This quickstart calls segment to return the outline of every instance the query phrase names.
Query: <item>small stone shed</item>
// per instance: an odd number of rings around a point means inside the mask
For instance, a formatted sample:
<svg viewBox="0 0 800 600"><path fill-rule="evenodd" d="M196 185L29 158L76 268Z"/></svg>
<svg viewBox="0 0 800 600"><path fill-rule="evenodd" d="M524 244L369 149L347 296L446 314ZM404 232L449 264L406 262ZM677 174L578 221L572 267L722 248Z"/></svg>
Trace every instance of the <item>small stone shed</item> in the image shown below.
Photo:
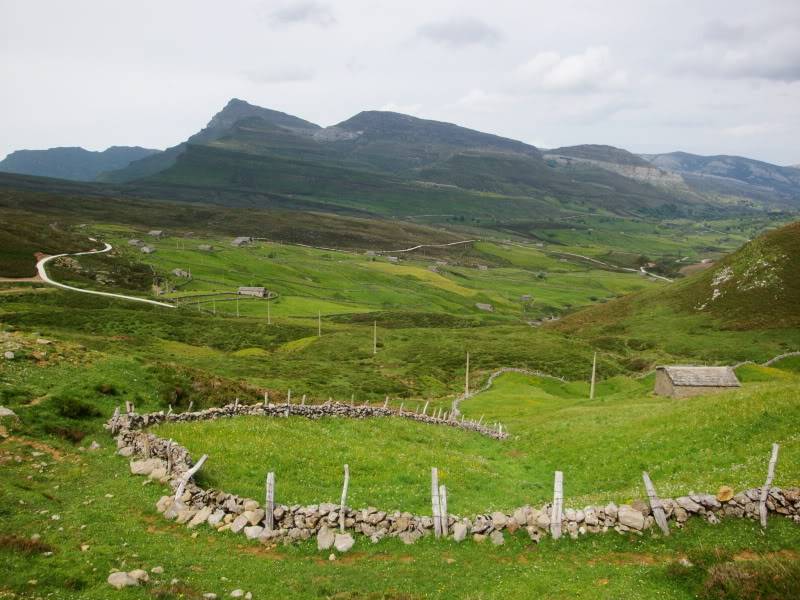
<svg viewBox="0 0 800 600"><path fill-rule="evenodd" d="M732 367L680 366L660 366L656 368L655 393L659 395L681 398L716 392L726 391L740 387L740 383Z"/></svg>
<svg viewBox="0 0 800 600"><path fill-rule="evenodd" d="M262 298L267 296L268 294L267 290L263 287L243 286L238 288L237 294L240 295L247 296L260 297Z"/></svg>
<svg viewBox="0 0 800 600"><path fill-rule="evenodd" d="M253 242L253 238L249 236L241 236L235 238L231 241L231 245L235 247L240 247L245 246Z"/></svg>

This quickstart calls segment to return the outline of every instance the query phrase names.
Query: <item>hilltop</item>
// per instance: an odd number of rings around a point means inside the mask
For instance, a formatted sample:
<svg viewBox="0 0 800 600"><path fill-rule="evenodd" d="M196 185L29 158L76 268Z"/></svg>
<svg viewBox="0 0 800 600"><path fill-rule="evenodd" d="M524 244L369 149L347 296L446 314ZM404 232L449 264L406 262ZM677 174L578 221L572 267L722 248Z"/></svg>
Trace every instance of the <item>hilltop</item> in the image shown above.
<svg viewBox="0 0 800 600"><path fill-rule="evenodd" d="M13 152L0 162L0 172L50 177L79 181L93 181L101 172L126 168L130 163L156 154L160 151L140 147L112 146L103 151L90 151L80 147L62 147L43 150L20 150Z"/></svg>

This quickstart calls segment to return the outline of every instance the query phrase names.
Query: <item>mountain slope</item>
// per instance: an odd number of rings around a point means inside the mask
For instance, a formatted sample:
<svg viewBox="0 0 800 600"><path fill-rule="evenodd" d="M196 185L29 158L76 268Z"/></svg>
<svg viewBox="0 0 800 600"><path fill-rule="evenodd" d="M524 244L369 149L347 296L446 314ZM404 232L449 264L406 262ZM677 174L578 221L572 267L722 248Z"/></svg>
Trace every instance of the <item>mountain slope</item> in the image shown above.
<svg viewBox="0 0 800 600"><path fill-rule="evenodd" d="M78 181L93 181L100 172L124 168L132 162L160 152L155 150L138 147L113 146L103 151L89 151L79 147L61 147L42 150L20 150L13 152L0 162L0 172L49 177Z"/></svg>
<svg viewBox="0 0 800 600"><path fill-rule="evenodd" d="M716 181L721 183L745 185L756 190L771 191L783 198L800 202L800 171L789 167L783 167L764 162L742 157L722 155L714 156L702 156L681 152L675 152L666 154L643 155L652 165L668 170L697 177L710 182Z"/></svg>

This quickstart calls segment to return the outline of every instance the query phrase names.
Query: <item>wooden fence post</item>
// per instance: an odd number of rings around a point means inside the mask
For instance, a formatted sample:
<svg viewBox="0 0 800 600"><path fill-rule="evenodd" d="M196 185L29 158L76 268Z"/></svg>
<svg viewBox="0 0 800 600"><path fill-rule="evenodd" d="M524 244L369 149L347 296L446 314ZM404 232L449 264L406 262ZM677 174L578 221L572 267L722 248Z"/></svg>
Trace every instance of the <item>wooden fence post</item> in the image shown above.
<svg viewBox="0 0 800 600"><path fill-rule="evenodd" d="M263 405L265 408L268 404L268 399L269 399L267 390L266 392L265 390L264 395Z"/></svg>
<svg viewBox="0 0 800 600"><path fill-rule="evenodd" d="M768 466L768 472L766 481L760 492L759 509L761 527L766 529L768 511L766 503L772 482L774 478L776 463L777 463L779 448L779 444L773 442L771 457Z"/></svg>
<svg viewBox="0 0 800 600"><path fill-rule="evenodd" d="M556 540L560 538L562 533L561 528L563 505L563 473L560 471L555 471L553 504L551 510L551 518L550 529L552 537Z"/></svg>
<svg viewBox="0 0 800 600"><path fill-rule="evenodd" d="M202 466L209 456L203 454L196 464L185 473L178 486L174 499L174 503L179 503L184 491L185 487L189 480Z"/></svg>
<svg viewBox="0 0 800 600"><path fill-rule="evenodd" d="M427 400L423 408L422 415L425 416L426 414L427 409L429 404L429 400L428 402Z"/></svg>
<svg viewBox="0 0 800 600"><path fill-rule="evenodd" d="M272 531L274 527L274 502L275 480L275 473L270 471L267 475L266 482L266 527L267 531Z"/></svg>
<svg viewBox="0 0 800 600"><path fill-rule="evenodd" d="M436 538L441 537L440 503L439 497L438 474L438 469L435 467L431 467L431 482L432 504L432 515L434 527L434 533Z"/></svg>
<svg viewBox="0 0 800 600"><path fill-rule="evenodd" d="M448 525L449 527L448 516L447 501L446 486L442 485L439 488L440 512L441 532L443 537L447 537L448 533Z"/></svg>
<svg viewBox="0 0 800 600"><path fill-rule="evenodd" d="M166 452L167 456L167 475L171 474L173 465L172 448L173 441L171 438L168 440Z"/></svg>
<svg viewBox="0 0 800 600"><path fill-rule="evenodd" d="M469 352L466 352L466 362L465 385L465 389L464 398L466 399L469 395Z"/></svg>
<svg viewBox="0 0 800 600"><path fill-rule="evenodd" d="M349 483L349 468L348 464L344 464L344 480L341 498L339 514L339 519L340 531L344 534L345 528L345 506Z"/></svg>
<svg viewBox="0 0 800 600"><path fill-rule="evenodd" d="M306 395L305 393L302 397L301 402L301 406L304 406L306 402Z"/></svg>
<svg viewBox="0 0 800 600"><path fill-rule="evenodd" d="M655 521L666 537L670 534L669 528L664 510L660 500L656 493L654 486L647 472L643 472L643 480Z"/></svg>
<svg viewBox="0 0 800 600"><path fill-rule="evenodd" d="M594 354L592 368L590 390L590 400L593 400L595 396L595 387L596 371L597 353L595 352Z"/></svg>
<svg viewBox="0 0 800 600"><path fill-rule="evenodd" d="M385 410L388 406L388 403L389 399L386 395L383 407Z"/></svg>
<svg viewBox="0 0 800 600"><path fill-rule="evenodd" d="M190 401L187 409L186 412L191 412L193 407L193 401Z"/></svg>
<svg viewBox="0 0 800 600"><path fill-rule="evenodd" d="M377 354L377 321L374 322L373 337L373 355Z"/></svg>

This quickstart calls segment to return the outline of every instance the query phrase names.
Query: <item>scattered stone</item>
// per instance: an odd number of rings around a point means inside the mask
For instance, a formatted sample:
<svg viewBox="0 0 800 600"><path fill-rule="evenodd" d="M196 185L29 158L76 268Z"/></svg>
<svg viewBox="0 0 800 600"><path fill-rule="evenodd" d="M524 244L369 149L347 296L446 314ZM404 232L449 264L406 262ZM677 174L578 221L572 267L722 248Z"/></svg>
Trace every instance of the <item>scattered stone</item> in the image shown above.
<svg viewBox="0 0 800 600"><path fill-rule="evenodd" d="M622 505L618 510L618 519L620 524L635 530L641 530L644 528L645 518L641 512L631 507Z"/></svg>
<svg viewBox="0 0 800 600"><path fill-rule="evenodd" d="M16 417L17 415L10 409L6 407L2 406L0 406L0 418L7 417Z"/></svg>
<svg viewBox="0 0 800 600"><path fill-rule="evenodd" d="M477 534L473 534L473 540L478 543L480 543L484 542L487 536L483 534L481 534L475 533Z"/></svg>
<svg viewBox="0 0 800 600"><path fill-rule="evenodd" d="M149 576L147 572L142 569L136 569L129 572L128 571L128 575L132 578L140 582L145 582L149 581Z"/></svg>
<svg viewBox="0 0 800 600"><path fill-rule="evenodd" d="M197 512L191 519L186 526L190 529L192 529L203 523L207 521L212 512L212 508L209 506L205 506Z"/></svg>
<svg viewBox="0 0 800 600"><path fill-rule="evenodd" d="M155 574L163 574L164 572L164 568L161 566L156 566L151 569L151 572Z"/></svg>
<svg viewBox="0 0 800 600"><path fill-rule="evenodd" d="M209 593L204 593L202 597L203 597L204 600L217 600L218 597L216 593L207 592Z"/></svg>
<svg viewBox="0 0 800 600"><path fill-rule="evenodd" d="M258 539L264 531L264 528L260 526L250 526L244 528L244 532L247 539Z"/></svg>
<svg viewBox="0 0 800 600"><path fill-rule="evenodd" d="M492 526L496 529L501 529L507 524L508 520L507 516L503 513L498 511L499 512L493 512L491 516Z"/></svg>
<svg viewBox="0 0 800 600"><path fill-rule="evenodd" d="M237 590L233 590L230 594L230 597L235 598L241 598L245 595L244 591L240 589L235 589Z"/></svg>
<svg viewBox="0 0 800 600"><path fill-rule="evenodd" d="M407 545L411 545L415 543L421 536L419 532L415 530L405 531L399 534L398 537L402 541Z"/></svg>
<svg viewBox="0 0 800 600"><path fill-rule="evenodd" d="M7 360L12 360L16 357L15 356L14 352L10 351L6 351L5 353L4 351L4 358Z"/></svg>
<svg viewBox="0 0 800 600"><path fill-rule="evenodd" d="M334 545L337 551L343 553L348 551L352 548L354 544L354 540L352 536L348 532L343 534L336 534L335 536Z"/></svg>
<svg viewBox="0 0 800 600"><path fill-rule="evenodd" d="M139 580L131 576L125 572L112 572L107 579L107 583L116 589L121 589L125 587L135 586L139 585Z"/></svg>
<svg viewBox="0 0 800 600"><path fill-rule="evenodd" d="M489 536L491 541L494 546L499 546L504 544L504 537L502 532L498 530L494 530Z"/></svg>
<svg viewBox="0 0 800 600"><path fill-rule="evenodd" d="M335 561L336 559L336 555L333 553L332 552L329 556L329 561Z"/></svg>
<svg viewBox="0 0 800 600"><path fill-rule="evenodd" d="M100 444L96 441L94 439L88 448L89 449L87 450L94 451L101 449L101 448Z"/></svg>

